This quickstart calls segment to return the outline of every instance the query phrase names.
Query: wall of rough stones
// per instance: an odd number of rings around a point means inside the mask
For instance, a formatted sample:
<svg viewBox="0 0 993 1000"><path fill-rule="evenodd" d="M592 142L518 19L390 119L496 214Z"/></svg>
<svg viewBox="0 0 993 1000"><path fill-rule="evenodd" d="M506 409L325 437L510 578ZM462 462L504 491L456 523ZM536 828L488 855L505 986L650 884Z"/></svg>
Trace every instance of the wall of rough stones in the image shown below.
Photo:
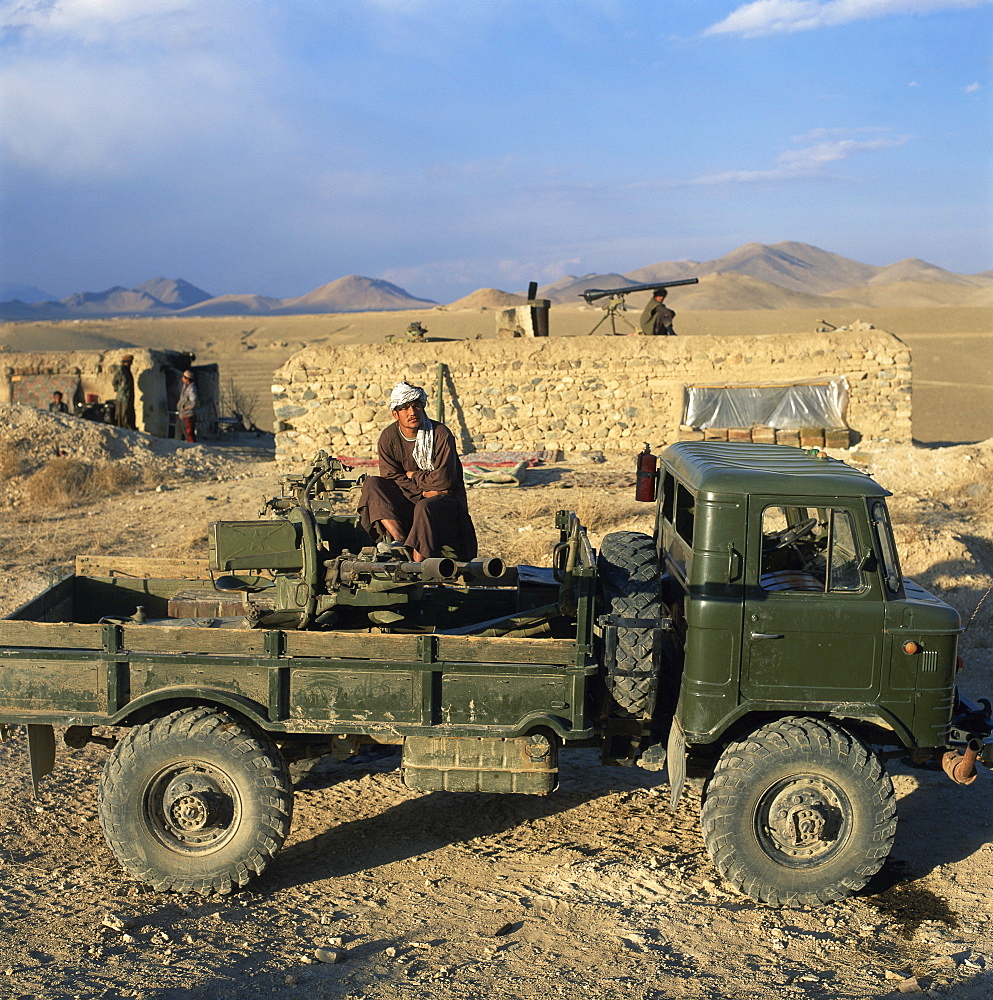
<svg viewBox="0 0 993 1000"><path fill-rule="evenodd" d="M386 401L393 385L401 378L423 386L429 394L428 414L434 416L439 363L447 366L444 388L445 421L460 440L462 452L493 450L638 451L645 440L657 446L678 439L686 385L706 383L765 384L843 376L848 382L847 422L854 440L886 438L897 443L911 441L911 350L894 335L861 324L851 329L828 333L745 337L589 337L441 342L309 348L294 354L273 377L277 461L296 464L307 461L321 448L346 456L374 455L378 434L391 418Z"/></svg>

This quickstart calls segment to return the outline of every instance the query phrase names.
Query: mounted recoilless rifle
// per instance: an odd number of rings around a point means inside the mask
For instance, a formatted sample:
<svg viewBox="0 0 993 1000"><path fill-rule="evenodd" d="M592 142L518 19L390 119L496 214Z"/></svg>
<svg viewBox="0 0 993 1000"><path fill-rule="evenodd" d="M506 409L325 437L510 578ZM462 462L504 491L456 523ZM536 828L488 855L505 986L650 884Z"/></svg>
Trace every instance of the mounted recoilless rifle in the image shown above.
<svg viewBox="0 0 993 1000"><path fill-rule="evenodd" d="M620 313L619 318L635 331L635 328L623 314L627 310L625 296L630 293L698 283L698 277L633 285L621 288L609 289L586 289L581 295L589 305L597 300L609 297L610 301L602 307L606 312L590 332L591 336L605 320L609 319L612 332L616 336L616 319Z"/></svg>
<svg viewBox="0 0 993 1000"><path fill-rule="evenodd" d="M648 290L695 284L699 282L698 277L691 278L632 285L621 288L609 289L586 289L581 295L589 304L604 297L621 298L630 293Z"/></svg>

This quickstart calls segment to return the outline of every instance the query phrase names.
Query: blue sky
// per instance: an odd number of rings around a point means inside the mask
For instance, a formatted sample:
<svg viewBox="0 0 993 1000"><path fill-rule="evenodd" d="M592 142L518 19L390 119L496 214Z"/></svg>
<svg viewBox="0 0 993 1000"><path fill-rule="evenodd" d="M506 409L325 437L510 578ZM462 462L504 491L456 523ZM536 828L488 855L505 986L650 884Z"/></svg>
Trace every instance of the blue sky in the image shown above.
<svg viewBox="0 0 993 1000"><path fill-rule="evenodd" d="M993 268L993 0L262 0L0 0L0 281L36 285L58 296L163 277L183 277L214 294L246 291L287 298L352 272L393 281L414 294L446 302L478 287L520 288L571 274L622 272L667 259L711 260L749 241L799 240L874 265L914 256L965 274Z"/></svg>

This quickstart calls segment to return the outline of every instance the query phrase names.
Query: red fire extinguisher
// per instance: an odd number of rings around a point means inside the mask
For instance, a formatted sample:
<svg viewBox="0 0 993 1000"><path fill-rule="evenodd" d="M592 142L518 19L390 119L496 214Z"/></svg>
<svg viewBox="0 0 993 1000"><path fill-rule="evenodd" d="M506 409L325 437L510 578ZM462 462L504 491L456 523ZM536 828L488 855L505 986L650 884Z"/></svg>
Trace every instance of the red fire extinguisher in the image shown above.
<svg viewBox="0 0 993 1000"><path fill-rule="evenodd" d="M651 453L650 446L647 442L643 451L638 455L637 464L637 472L635 501L654 502L657 495L657 456Z"/></svg>

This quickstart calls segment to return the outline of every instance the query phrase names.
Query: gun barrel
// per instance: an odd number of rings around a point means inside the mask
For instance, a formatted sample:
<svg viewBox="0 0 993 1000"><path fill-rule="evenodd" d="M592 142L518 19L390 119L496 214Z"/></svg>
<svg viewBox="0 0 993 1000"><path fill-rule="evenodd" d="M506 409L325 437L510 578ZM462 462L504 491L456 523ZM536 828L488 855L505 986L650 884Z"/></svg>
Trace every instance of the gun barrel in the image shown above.
<svg viewBox="0 0 993 1000"><path fill-rule="evenodd" d="M609 296L618 296L640 291L694 284L698 283L699 279L694 277L690 278L631 285L622 288L606 289L587 288L581 295L587 303Z"/></svg>
<svg viewBox="0 0 993 1000"><path fill-rule="evenodd" d="M458 574L466 580L482 578L489 579L498 579L506 574L506 566L503 560L497 557L490 558L480 559L458 564Z"/></svg>
<svg viewBox="0 0 993 1000"><path fill-rule="evenodd" d="M341 579L349 582L360 576L367 575L401 582L406 581L411 582L420 581L435 582L450 581L458 575L460 565L453 559L442 557L426 559L420 562L405 562L364 560L354 559L340 561Z"/></svg>

